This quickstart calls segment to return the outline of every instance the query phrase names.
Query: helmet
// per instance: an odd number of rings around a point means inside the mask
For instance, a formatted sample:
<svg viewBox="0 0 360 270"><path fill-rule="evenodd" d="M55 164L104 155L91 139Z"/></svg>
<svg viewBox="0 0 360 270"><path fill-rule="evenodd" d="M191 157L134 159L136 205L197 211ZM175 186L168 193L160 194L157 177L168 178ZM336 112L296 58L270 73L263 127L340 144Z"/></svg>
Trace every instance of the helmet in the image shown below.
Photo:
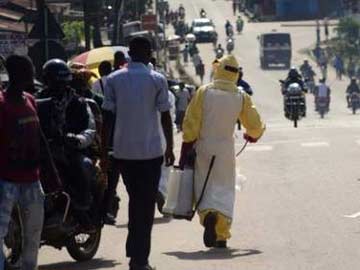
<svg viewBox="0 0 360 270"><path fill-rule="evenodd" d="M292 78L298 77L299 75L298 71L297 71L296 67L292 67L289 72L288 76Z"/></svg>
<svg viewBox="0 0 360 270"><path fill-rule="evenodd" d="M59 59L51 59L45 63L42 69L44 82L47 83L50 81L54 83L59 82L61 82L70 83L72 79L72 76L70 68L68 66L63 60Z"/></svg>

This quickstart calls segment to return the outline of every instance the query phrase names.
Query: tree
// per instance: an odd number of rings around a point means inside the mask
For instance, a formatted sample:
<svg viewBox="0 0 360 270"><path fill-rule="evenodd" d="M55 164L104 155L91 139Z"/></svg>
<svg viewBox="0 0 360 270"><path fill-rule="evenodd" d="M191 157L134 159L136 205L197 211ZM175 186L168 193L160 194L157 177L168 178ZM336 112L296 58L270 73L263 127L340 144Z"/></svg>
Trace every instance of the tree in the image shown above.
<svg viewBox="0 0 360 270"><path fill-rule="evenodd" d="M65 36L64 41L66 45L73 44L75 48L78 48L81 43L81 41L83 41L85 37L84 32L84 22L82 21L73 21L71 22L66 22L62 24L62 26Z"/></svg>
<svg viewBox="0 0 360 270"><path fill-rule="evenodd" d="M103 45L101 37L101 28L100 30L101 24L102 13L103 1L101 0L83 0L84 19L84 23L85 39L86 48L88 51L91 47L91 34L92 34L93 40L93 45L95 48L100 47L104 46ZM92 33L91 32L91 28L93 29Z"/></svg>

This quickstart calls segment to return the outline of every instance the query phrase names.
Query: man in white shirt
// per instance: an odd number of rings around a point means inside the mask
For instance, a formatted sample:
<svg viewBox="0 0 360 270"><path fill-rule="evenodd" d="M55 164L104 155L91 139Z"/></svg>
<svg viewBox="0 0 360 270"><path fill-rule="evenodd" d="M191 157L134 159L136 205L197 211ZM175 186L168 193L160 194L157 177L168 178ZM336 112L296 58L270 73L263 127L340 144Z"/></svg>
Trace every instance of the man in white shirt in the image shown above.
<svg viewBox="0 0 360 270"><path fill-rule="evenodd" d="M154 220L155 204L161 172L161 168L164 158L167 166L171 166L174 162L172 124L167 82L165 77L161 74L148 68L151 55L151 44L149 40L143 37L136 37L131 40L129 54L132 60L127 67L112 73L108 77L103 107L104 111L103 140L103 149L108 149L109 129L114 121L113 156L121 174L129 196L129 215L128 234L126 246L126 253L130 260L130 270L149 270L154 269L149 265L148 258L150 253L152 225ZM103 152L102 170L107 170L107 153ZM166 138L166 150L162 147L162 135ZM162 125L163 134L161 130Z"/></svg>

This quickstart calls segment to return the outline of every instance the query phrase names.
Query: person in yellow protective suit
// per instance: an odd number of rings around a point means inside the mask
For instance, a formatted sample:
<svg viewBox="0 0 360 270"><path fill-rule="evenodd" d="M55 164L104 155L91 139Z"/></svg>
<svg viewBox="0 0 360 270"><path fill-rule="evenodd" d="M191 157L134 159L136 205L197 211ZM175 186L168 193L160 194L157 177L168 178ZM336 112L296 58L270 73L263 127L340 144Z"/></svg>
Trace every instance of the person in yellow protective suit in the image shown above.
<svg viewBox="0 0 360 270"><path fill-rule="evenodd" d="M227 248L227 241L230 237L230 229L233 216L233 211L235 199L235 164L234 131L237 120L241 121L246 130L243 138L254 144L263 134L265 127L249 95L244 92L239 92L236 83L238 79L238 63L233 55L228 55L215 61L214 79L212 83L199 88L188 107L183 124L183 141L180 162L180 169L185 167L190 153L194 147L196 152L195 171L195 201L199 199L209 168L212 156L216 156L214 165L198 212L201 224L205 227L203 240L206 247Z"/></svg>

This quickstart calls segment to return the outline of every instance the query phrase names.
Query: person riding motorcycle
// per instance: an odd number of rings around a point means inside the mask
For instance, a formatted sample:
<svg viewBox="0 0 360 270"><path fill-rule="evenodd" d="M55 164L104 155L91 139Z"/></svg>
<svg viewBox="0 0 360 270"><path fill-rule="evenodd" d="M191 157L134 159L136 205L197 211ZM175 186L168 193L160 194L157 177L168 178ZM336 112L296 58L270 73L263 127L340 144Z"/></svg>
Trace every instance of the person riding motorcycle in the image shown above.
<svg viewBox="0 0 360 270"><path fill-rule="evenodd" d="M238 16L237 20L236 21L237 32L240 33L242 32L244 24L244 22L241 16Z"/></svg>
<svg viewBox="0 0 360 270"><path fill-rule="evenodd" d="M315 110L318 111L318 103L320 99L326 99L327 101L327 107L329 110L330 100L331 91L330 88L325 84L326 80L323 78L319 80L319 86L318 84L315 88Z"/></svg>
<svg viewBox="0 0 360 270"><path fill-rule="evenodd" d="M308 93L301 76L295 67L292 67L289 72L287 77L285 81L281 81L282 87L282 92L284 96L284 104L285 116L288 117L287 105L287 99L290 92L289 91L290 86L296 86L293 84L298 84L300 87L303 94L302 94L302 102L304 105L303 111L303 115L301 116L305 117L306 115L306 101L304 93Z"/></svg>
<svg viewBox="0 0 360 270"><path fill-rule="evenodd" d="M251 87L243 78L243 69L241 66L239 69L239 78L237 82L237 86L242 88L242 90L244 90L247 94L251 96L253 95L253 91Z"/></svg>
<svg viewBox="0 0 360 270"><path fill-rule="evenodd" d="M215 50L216 58L219 59L223 57L224 53L224 49L223 49L221 44L218 44L217 48Z"/></svg>
<svg viewBox="0 0 360 270"><path fill-rule="evenodd" d="M92 186L95 181L96 174L95 167L91 159L87 157L87 151L89 147L94 141L96 132L96 127L94 117L85 99L77 95L70 85L72 78L71 71L65 62L59 59L52 59L45 63L43 67L43 77L45 89L37 94L38 112L40 123L44 134L49 144L50 149L64 185L72 197L74 210L78 212L79 221L83 224L89 224L89 215L85 212L89 210L93 199L91 191Z"/></svg>
<svg viewBox="0 0 360 270"><path fill-rule="evenodd" d="M200 13L200 18L206 18L207 13L206 12L203 8L201 8Z"/></svg>
<svg viewBox="0 0 360 270"><path fill-rule="evenodd" d="M348 106L349 107L351 107L351 97L353 93L360 94L360 89L357 83L356 78L352 78L350 84L347 88L346 93L346 98Z"/></svg>
<svg viewBox="0 0 360 270"><path fill-rule="evenodd" d="M234 39L230 37L227 39L226 49L229 55L234 49Z"/></svg>
<svg viewBox="0 0 360 270"><path fill-rule="evenodd" d="M307 90L304 84L302 77L299 73L297 69L294 67L292 67L289 72L288 75L288 76L284 82L283 92L286 91L290 84L294 83L298 83L300 86L303 92L307 93Z"/></svg>
<svg viewBox="0 0 360 270"><path fill-rule="evenodd" d="M233 35L233 27L229 20L227 20L225 26L226 36L228 36L228 37Z"/></svg>
<svg viewBox="0 0 360 270"><path fill-rule="evenodd" d="M300 67L300 71L302 75L305 79L308 79L313 81L316 74L313 69L311 65L309 64L308 60L305 59L303 63Z"/></svg>

